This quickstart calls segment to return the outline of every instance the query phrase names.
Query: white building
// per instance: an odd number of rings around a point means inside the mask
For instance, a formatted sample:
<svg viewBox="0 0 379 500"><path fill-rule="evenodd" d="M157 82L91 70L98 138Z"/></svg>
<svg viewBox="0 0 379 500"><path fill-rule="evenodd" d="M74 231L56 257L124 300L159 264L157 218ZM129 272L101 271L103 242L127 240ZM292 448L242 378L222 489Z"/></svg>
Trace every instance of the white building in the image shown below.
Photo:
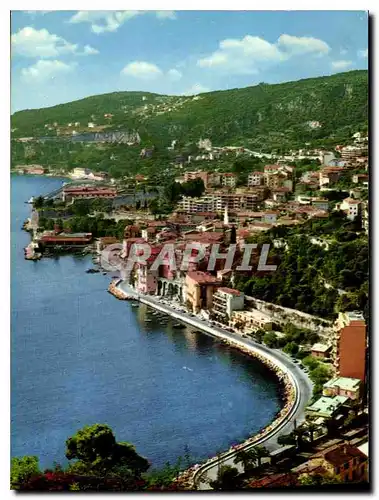
<svg viewBox="0 0 379 500"><path fill-rule="evenodd" d="M358 216L360 212L360 208L361 204L360 200L356 200L352 198L347 198L343 200L343 202L339 205L339 209L345 211L348 219L353 220Z"/></svg>
<svg viewBox="0 0 379 500"><path fill-rule="evenodd" d="M224 287L222 288L218 288L217 290L213 295L213 311L216 316L220 319L228 320L231 319L232 314L234 311L243 310L244 306L244 294L237 290L229 288Z"/></svg>
<svg viewBox="0 0 379 500"><path fill-rule="evenodd" d="M224 173L222 176L222 185L228 187L232 187L233 189L236 185L236 183L237 177L236 179L236 174L232 173Z"/></svg>
<svg viewBox="0 0 379 500"><path fill-rule="evenodd" d="M88 128L94 128L95 126L96 125L92 122L88 122Z"/></svg>
<svg viewBox="0 0 379 500"><path fill-rule="evenodd" d="M264 180L264 173L262 172L254 171L256 172L251 172L248 176L248 186L250 187L255 186L259 186L263 184Z"/></svg>
<svg viewBox="0 0 379 500"><path fill-rule="evenodd" d="M81 179L82 178L88 178L91 173L92 173L89 169L80 167L75 167L77 168L74 168L70 175L73 178Z"/></svg>
<svg viewBox="0 0 379 500"><path fill-rule="evenodd" d="M244 311L237 311L233 312L232 317L231 324L235 327L240 329L243 331L248 331L260 329L268 330L272 330L272 322L271 318L267 315L255 309L252 310Z"/></svg>

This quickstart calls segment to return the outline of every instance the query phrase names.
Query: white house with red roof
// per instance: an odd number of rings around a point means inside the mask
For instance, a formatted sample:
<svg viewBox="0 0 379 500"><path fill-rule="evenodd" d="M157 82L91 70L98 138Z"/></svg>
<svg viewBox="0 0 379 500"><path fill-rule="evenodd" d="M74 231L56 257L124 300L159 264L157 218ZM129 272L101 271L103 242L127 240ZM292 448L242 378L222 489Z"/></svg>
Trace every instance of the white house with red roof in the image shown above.
<svg viewBox="0 0 379 500"><path fill-rule="evenodd" d="M353 220L360 214L361 202L362 201L358 200L348 197L343 200L342 203L336 205L336 208L341 210L345 212L349 220Z"/></svg>

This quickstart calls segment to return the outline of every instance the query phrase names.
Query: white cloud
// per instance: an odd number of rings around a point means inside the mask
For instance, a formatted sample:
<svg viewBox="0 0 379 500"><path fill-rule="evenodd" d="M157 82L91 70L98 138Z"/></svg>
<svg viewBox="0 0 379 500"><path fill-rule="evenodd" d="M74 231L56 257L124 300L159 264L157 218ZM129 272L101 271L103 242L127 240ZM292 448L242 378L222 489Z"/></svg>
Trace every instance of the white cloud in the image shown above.
<svg viewBox="0 0 379 500"><path fill-rule="evenodd" d="M316 54L326 54L331 50L327 43L319 39L311 37L299 37L283 34L278 38L277 46L285 52L291 55L296 55L313 53Z"/></svg>
<svg viewBox="0 0 379 500"><path fill-rule="evenodd" d="M283 34L278 39L276 43L271 43L259 37L255 36L247 35L241 39L228 39L222 40L219 44L219 48L209 56L200 59L196 62L199 67L217 69L227 72L231 72L235 74L255 74L273 64L285 61L292 57L306 54L323 55L328 53L330 48L324 41L310 37L299 37Z"/></svg>
<svg viewBox="0 0 379 500"><path fill-rule="evenodd" d="M11 35L12 48L14 54L30 57L55 57L60 54L65 53L74 53L78 45L69 43L64 39L54 34L49 33L46 29L37 30L32 27L24 27L16 33Z"/></svg>
<svg viewBox="0 0 379 500"><path fill-rule="evenodd" d="M210 89L198 83L197 83L193 85L182 94L185 95L196 95L201 93L210 92Z"/></svg>
<svg viewBox="0 0 379 500"><path fill-rule="evenodd" d="M173 82L179 81L183 76L181 72L177 69L173 68L165 72L155 64L144 61L135 61L127 64L121 71L121 75L131 76L135 78L146 80L151 80L159 78L167 78Z"/></svg>
<svg viewBox="0 0 379 500"><path fill-rule="evenodd" d="M98 53L95 49L87 45L84 47L84 51L80 52L77 44L73 44L67 41L63 38L55 34L50 33L47 29L36 30L32 27L25 27L11 35L12 50L13 54L28 57L37 57L46 58L55 57L66 54L88 55Z"/></svg>
<svg viewBox="0 0 379 500"><path fill-rule="evenodd" d="M124 75L147 80L154 79L163 75L163 74L160 68L154 64L143 61L135 61L128 64L122 69L121 74Z"/></svg>
<svg viewBox="0 0 379 500"><path fill-rule="evenodd" d="M363 49L365 50L359 50L358 52L358 56L362 58L368 58L368 49Z"/></svg>
<svg viewBox="0 0 379 500"><path fill-rule="evenodd" d="M338 61L333 61L331 64L333 69L342 70L347 69L353 65L353 62L349 60L336 60Z"/></svg>
<svg viewBox="0 0 379 500"><path fill-rule="evenodd" d="M89 45L85 45L83 49L83 55L94 55L99 54L99 52L98 50L94 48Z"/></svg>
<svg viewBox="0 0 379 500"><path fill-rule="evenodd" d="M127 21L137 16L152 13L159 19L176 19L175 12L173 11L136 11L129 10L125 11L79 11L72 16L69 21L71 23L90 23L92 32L99 34L106 32L115 32Z"/></svg>
<svg viewBox="0 0 379 500"><path fill-rule="evenodd" d="M21 70L21 74L24 81L33 83L38 82L49 80L55 80L56 77L69 73L75 68L75 63L67 64L61 61L57 60L38 60L35 64Z"/></svg>
<svg viewBox="0 0 379 500"><path fill-rule="evenodd" d="M170 80L175 81L177 81L181 79L182 78L182 74L179 70L175 69L171 69L167 72L167 76L168 76Z"/></svg>

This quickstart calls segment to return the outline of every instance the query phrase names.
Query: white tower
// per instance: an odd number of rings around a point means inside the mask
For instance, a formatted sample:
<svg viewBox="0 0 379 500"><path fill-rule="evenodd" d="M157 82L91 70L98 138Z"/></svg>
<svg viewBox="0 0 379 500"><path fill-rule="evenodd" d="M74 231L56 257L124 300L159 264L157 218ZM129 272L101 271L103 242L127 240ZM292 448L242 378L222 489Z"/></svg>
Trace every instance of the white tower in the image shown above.
<svg viewBox="0 0 379 500"><path fill-rule="evenodd" d="M224 211L224 225L229 225L228 208L226 204Z"/></svg>

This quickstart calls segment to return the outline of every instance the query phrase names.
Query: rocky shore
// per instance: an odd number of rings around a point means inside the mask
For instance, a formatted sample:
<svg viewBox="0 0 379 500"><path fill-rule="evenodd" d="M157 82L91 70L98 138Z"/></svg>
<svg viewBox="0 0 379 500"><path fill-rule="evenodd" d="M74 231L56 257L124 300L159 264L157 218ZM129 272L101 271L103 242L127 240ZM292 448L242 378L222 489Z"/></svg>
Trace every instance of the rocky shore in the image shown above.
<svg viewBox="0 0 379 500"><path fill-rule="evenodd" d="M266 436L275 428L282 423L294 406L296 394L293 384L287 374L273 362L266 357L258 353L247 348L241 347L241 345L229 340L223 340L223 343L242 352L264 364L273 374L279 382L284 405L277 415L272 423L255 434L242 443L232 446L222 454L211 458L200 464L196 464L180 473L177 479L173 483L181 490L196 490L195 479L196 472L201 468L216 461L234 451L243 449L248 446L252 445ZM121 291L117 288L118 280L114 280L110 284L107 291L120 300L136 300L136 298Z"/></svg>

